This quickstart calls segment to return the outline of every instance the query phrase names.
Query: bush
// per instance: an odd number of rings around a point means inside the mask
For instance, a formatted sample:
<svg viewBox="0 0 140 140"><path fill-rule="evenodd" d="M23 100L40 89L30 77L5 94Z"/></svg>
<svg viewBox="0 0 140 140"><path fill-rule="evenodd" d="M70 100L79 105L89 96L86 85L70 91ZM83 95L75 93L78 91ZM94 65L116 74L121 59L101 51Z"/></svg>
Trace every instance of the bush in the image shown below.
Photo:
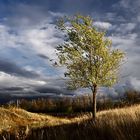
<svg viewBox="0 0 140 140"><path fill-rule="evenodd" d="M29 111L31 112L50 113L71 113L92 111L92 96L86 94L83 96L78 96L74 98L68 98L68 97L56 99L48 98L42 98L30 100L27 100L23 99L18 101L18 105L19 107ZM140 93L135 91L127 91L124 96L124 97L117 100L118 101L111 100L113 99L102 98L102 100L98 100L97 103L97 111L108 109L124 107L125 106L131 106L129 105L140 103ZM7 107L13 106L17 106L17 102L16 101L12 101L5 105Z"/></svg>

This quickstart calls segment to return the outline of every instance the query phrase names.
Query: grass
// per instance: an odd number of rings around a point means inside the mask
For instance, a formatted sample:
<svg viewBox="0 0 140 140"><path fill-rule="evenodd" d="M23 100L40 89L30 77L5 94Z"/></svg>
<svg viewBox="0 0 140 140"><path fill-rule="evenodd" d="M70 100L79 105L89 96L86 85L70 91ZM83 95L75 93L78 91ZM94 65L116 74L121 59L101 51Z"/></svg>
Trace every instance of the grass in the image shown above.
<svg viewBox="0 0 140 140"><path fill-rule="evenodd" d="M3 120L0 123L0 130L6 130L4 131L16 128L20 126L27 126L32 128L35 127L41 127L45 125L57 125L59 121L60 122L64 122L68 121L64 119L59 119L59 118L47 115L42 114L32 113L26 111L22 109L14 108L7 109L3 108L0 108L0 120Z"/></svg>
<svg viewBox="0 0 140 140"><path fill-rule="evenodd" d="M15 107L17 106L30 112L39 113L50 113L55 114L53 113L60 114L69 114L69 115L80 112L92 111L92 96L88 94L85 93L83 96L78 96L74 98L67 97L59 98L61 99L45 98L41 98L28 100L26 99L14 100L9 102L2 105L0 105L6 107L4 108L11 106ZM126 106L129 106L140 103L140 92L136 91L130 91L130 90L125 92L124 96L121 96L116 100L115 101L110 98L103 96L99 99L97 99L97 109L98 111L117 108L122 108Z"/></svg>
<svg viewBox="0 0 140 140"><path fill-rule="evenodd" d="M77 117L71 119L67 117L62 118L56 117L50 115L34 113L29 112L19 108L8 108L10 109L2 108L1 106L0 111L0 120L3 120L1 121L0 122L0 132L5 131L10 131L8 132L15 130L20 127L23 126L29 126L27 127L31 129L34 128L41 128L45 126L54 126L58 125L67 124L69 123L81 121L85 119L85 117L88 118L87 116L82 116L81 118Z"/></svg>
<svg viewBox="0 0 140 140"><path fill-rule="evenodd" d="M2 120L0 123L1 137L8 139L13 139L22 139L20 138L27 139L36 139L41 140L39 139L65 140L70 139L91 140L89 139L96 140L139 140L140 138L140 105L134 105L134 106L122 108L120 109L112 109L98 112L96 122L92 120L91 114L89 113L80 114L80 115L72 118L66 117L56 117L48 115L33 113L28 112L22 109L14 108L4 109L6 108L0 108L0 120Z"/></svg>

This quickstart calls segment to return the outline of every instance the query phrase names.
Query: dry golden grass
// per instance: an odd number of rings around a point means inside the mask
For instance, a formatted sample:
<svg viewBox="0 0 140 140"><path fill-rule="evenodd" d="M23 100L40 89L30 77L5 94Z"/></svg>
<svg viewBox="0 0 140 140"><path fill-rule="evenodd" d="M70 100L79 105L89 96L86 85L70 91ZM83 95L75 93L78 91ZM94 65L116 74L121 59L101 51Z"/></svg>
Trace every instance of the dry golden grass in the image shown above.
<svg viewBox="0 0 140 140"><path fill-rule="evenodd" d="M119 109L113 109L102 111L97 113L97 117L98 119L102 119L104 120L108 118L111 118L108 120L116 121L112 118L116 117L114 118L120 118L120 119L117 119L117 121L120 121L121 119L122 118L126 119L124 120L130 119L134 121L137 121L135 120L140 119L139 116L140 118L140 105L136 105L132 106Z"/></svg>
<svg viewBox="0 0 140 140"><path fill-rule="evenodd" d="M0 132L4 131L2 130L8 131L12 131L10 130L16 129L21 126L27 126L32 129L33 128L48 126L53 126L65 124L69 124L70 123L84 120L85 118L88 119L88 117L86 116L72 118L73 119L63 118L55 117L50 115L34 113L29 112L19 108L10 108L8 109L4 108L0 108Z"/></svg>
<svg viewBox="0 0 140 140"><path fill-rule="evenodd" d="M94 130L94 132L99 131L102 135L107 134L112 134L112 138L114 136L120 138L120 137L125 139L125 136L130 134L129 131L131 132L130 129L135 130L132 134L136 132L136 137L140 132L140 105L137 105L133 106L120 109L115 109L102 111L97 113L97 116L96 123L90 118L92 118L91 113L85 114L80 115L76 117L70 118L65 117L65 118L54 117L49 115L33 113L28 112L22 109L16 108L11 108L7 109L3 108L0 108L0 131L15 132L20 126L24 126L26 127L26 131L28 131L36 129L44 129L44 128L49 126L54 128L54 130L50 132L54 133L55 129L55 127L60 127L59 129L64 131L60 131L60 136L62 133L62 136L66 134L68 135L63 128L64 127L65 129L65 124L72 132L71 128L74 124L74 128L76 128L76 132L79 133L79 137L80 135L81 133L86 136L89 132ZM85 128L84 133L83 132L83 128L84 130ZM83 138L85 136L81 137L79 138ZM131 128L133 127L134 129Z"/></svg>
<svg viewBox="0 0 140 140"><path fill-rule="evenodd" d="M40 114L35 113L31 113L26 111L22 109L14 108L4 109L6 108L0 108L0 131L4 130L9 131L14 128L17 129L17 127L22 126L27 126L32 128L35 127L43 127L45 125L54 125L52 124L57 125L59 123L61 123L66 121L68 121L64 119L60 119L52 116Z"/></svg>

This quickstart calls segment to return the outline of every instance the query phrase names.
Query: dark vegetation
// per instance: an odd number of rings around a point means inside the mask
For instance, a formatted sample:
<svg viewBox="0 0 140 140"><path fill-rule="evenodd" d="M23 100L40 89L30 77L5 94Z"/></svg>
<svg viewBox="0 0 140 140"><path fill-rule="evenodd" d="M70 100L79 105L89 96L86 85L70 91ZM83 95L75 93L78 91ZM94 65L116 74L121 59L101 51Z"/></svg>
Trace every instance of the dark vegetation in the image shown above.
<svg viewBox="0 0 140 140"><path fill-rule="evenodd" d="M31 112L42 113L49 113L55 115L60 115L64 114L69 115L74 114L80 112L88 112L92 111L92 96L88 95L87 96L85 95L86 96L81 96L73 98L68 97L56 99L50 98L42 98L30 100L23 99L15 101L12 101L4 105L4 107L8 107L15 106L26 110ZM120 99L115 100L108 98L103 97L103 98L97 101L97 111L106 110L115 108L119 108L129 106L140 103L140 93L136 91L128 91L123 95L125 96L118 98Z"/></svg>
<svg viewBox="0 0 140 140"><path fill-rule="evenodd" d="M98 111L105 110L97 113L97 117L96 121L93 120L90 113L84 113L92 110L92 99L90 96L86 96L74 98L64 98L60 100L48 99L28 100L20 100L18 103L18 107L33 112L45 113L68 118L71 120L71 123L51 126L35 127L28 130L28 126L19 126L13 134L7 131L0 132L0 140L140 140L140 105L132 106L132 105L140 103L140 93L135 91L130 91L125 93L124 97L119 99L118 101L114 101L110 99L103 99L97 102L97 107ZM73 122L74 118L77 117L80 119L86 115L88 118L81 121L77 121ZM12 102L4 106L7 108L13 106L17 106L16 102ZM119 108L114 110L109 110L107 109Z"/></svg>

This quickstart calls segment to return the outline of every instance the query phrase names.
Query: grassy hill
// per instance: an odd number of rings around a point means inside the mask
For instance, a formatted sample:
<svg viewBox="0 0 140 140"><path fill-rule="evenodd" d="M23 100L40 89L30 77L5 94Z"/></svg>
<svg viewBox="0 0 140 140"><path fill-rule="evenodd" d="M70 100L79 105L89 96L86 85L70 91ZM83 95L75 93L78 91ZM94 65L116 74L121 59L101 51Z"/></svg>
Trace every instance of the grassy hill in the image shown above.
<svg viewBox="0 0 140 140"><path fill-rule="evenodd" d="M130 140L139 140L140 138L140 105L137 105L133 106L120 109L115 109L102 111L97 113L97 118L96 122L93 121L90 113L84 114L82 114L78 116L70 118L68 117L54 117L49 115L33 113L28 112L22 109L14 108L4 109L6 108L0 108L0 139L4 138L9 139L48 139L57 140L62 139L60 140L66 139L64 140L74 139L78 139L91 140L89 139L95 140L93 139L100 140Z"/></svg>

